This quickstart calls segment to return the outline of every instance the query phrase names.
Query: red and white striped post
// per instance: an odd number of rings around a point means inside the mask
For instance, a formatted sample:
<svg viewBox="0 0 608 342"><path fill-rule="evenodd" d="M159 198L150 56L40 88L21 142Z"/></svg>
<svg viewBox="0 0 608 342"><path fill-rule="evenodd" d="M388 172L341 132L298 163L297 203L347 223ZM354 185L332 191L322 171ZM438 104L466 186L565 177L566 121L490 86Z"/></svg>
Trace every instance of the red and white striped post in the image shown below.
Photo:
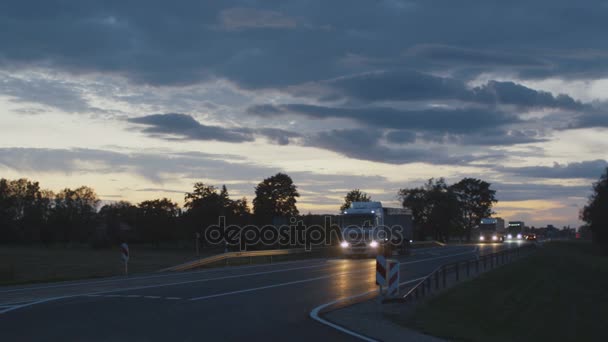
<svg viewBox="0 0 608 342"><path fill-rule="evenodd" d="M120 247L121 251L121 256L124 262L125 268L125 275L128 276L128 269L129 253L129 249L127 244L126 243L122 243Z"/></svg>
<svg viewBox="0 0 608 342"><path fill-rule="evenodd" d="M400 274L399 269L400 269L399 265L400 265L398 261L394 260L388 260L388 265L387 270L388 274L387 281L388 282L387 287L387 295L390 297L397 297L399 294L399 284Z"/></svg>
<svg viewBox="0 0 608 342"><path fill-rule="evenodd" d="M379 294L382 295L384 285L385 287L386 285L387 274L386 269L386 258L382 255L377 255L376 260L376 284L379 285Z"/></svg>

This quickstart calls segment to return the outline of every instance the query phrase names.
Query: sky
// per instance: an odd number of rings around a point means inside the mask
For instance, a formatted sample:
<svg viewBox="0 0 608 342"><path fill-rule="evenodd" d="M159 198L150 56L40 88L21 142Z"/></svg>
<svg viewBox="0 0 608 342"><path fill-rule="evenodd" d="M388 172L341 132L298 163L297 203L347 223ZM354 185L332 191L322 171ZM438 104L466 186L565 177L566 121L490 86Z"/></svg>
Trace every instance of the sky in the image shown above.
<svg viewBox="0 0 608 342"><path fill-rule="evenodd" d="M608 1L575 2L559 0L519 1L381 0L369 1L275 0L205 1L19 1L7 0L0 2L0 178L33 178L50 190L91 185L103 201L138 201L166 197L183 204L184 193L199 181L218 186L226 184L232 197L253 197L255 184L280 171L291 175L301 194L297 207L304 213L336 213L347 190L359 188L388 206L398 206L397 192L400 188L421 186L428 178L444 177L450 184L468 176L489 181L497 192L496 216L538 226L579 226L578 213L591 193L591 185L608 166Z"/></svg>

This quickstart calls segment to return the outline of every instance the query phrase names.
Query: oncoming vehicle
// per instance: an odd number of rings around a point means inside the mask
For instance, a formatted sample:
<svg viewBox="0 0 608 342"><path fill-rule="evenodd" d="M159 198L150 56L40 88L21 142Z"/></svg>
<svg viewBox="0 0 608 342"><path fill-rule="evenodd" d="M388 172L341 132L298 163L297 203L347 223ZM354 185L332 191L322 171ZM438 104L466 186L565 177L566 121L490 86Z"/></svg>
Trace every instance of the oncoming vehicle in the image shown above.
<svg viewBox="0 0 608 342"><path fill-rule="evenodd" d="M525 237L526 240L531 241L536 241L537 239L537 238L536 234L530 233L532 234L527 234Z"/></svg>
<svg viewBox="0 0 608 342"><path fill-rule="evenodd" d="M520 241L524 239L523 231L525 226L523 221L510 221L508 224L507 231L506 240L511 241Z"/></svg>
<svg viewBox="0 0 608 342"><path fill-rule="evenodd" d="M383 208L381 202L353 202L350 207L340 214L340 224L342 236L341 247L344 256L375 256L380 253L392 255L404 255L409 254L412 235L412 218L410 210L402 208Z"/></svg>
<svg viewBox="0 0 608 342"><path fill-rule="evenodd" d="M499 232L497 226L497 220L493 218L483 218L479 226L479 233L480 231L479 241L483 243L486 242L496 242L500 243L504 242L504 236L503 232Z"/></svg>

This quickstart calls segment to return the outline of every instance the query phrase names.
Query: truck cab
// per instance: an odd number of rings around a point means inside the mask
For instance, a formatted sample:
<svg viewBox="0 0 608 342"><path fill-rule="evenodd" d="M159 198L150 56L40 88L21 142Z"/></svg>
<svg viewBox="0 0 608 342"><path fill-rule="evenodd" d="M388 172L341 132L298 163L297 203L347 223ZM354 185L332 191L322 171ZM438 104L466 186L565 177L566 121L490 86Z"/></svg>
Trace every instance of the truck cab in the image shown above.
<svg viewBox="0 0 608 342"><path fill-rule="evenodd" d="M364 256L371 257L382 253L391 255L400 254L408 254L412 235L412 224L411 211L403 208L384 208L380 202L353 202L350 207L343 211L340 215L340 224L342 236L341 247L344 256Z"/></svg>
<svg viewBox="0 0 608 342"><path fill-rule="evenodd" d="M497 226L497 220L492 218L485 218L481 220L479 227L479 242L484 243L500 243L504 242L504 232L499 230Z"/></svg>

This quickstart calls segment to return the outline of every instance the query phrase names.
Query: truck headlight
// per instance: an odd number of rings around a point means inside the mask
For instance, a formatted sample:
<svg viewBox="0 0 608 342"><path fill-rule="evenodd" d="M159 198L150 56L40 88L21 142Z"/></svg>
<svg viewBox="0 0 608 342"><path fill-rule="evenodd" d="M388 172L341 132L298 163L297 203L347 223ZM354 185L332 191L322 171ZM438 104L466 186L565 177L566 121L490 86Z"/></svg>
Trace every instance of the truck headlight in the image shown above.
<svg viewBox="0 0 608 342"><path fill-rule="evenodd" d="M511 239L514 237L510 234L508 234L507 237L507 239Z"/></svg>
<svg viewBox="0 0 608 342"><path fill-rule="evenodd" d="M479 240L482 241L484 241L485 237L484 239L484 236L480 236Z"/></svg>
<svg viewBox="0 0 608 342"><path fill-rule="evenodd" d="M495 241L499 238L496 236L492 236L492 240Z"/></svg>
<svg viewBox="0 0 608 342"><path fill-rule="evenodd" d="M517 234L517 239L522 239L522 234Z"/></svg>
<svg viewBox="0 0 608 342"><path fill-rule="evenodd" d="M375 248L378 246L378 242L374 241L371 241L370 246L370 247Z"/></svg>
<svg viewBox="0 0 608 342"><path fill-rule="evenodd" d="M349 247L349 243L345 241L342 241L344 242L340 242L342 243L340 244L342 248L346 248Z"/></svg>

